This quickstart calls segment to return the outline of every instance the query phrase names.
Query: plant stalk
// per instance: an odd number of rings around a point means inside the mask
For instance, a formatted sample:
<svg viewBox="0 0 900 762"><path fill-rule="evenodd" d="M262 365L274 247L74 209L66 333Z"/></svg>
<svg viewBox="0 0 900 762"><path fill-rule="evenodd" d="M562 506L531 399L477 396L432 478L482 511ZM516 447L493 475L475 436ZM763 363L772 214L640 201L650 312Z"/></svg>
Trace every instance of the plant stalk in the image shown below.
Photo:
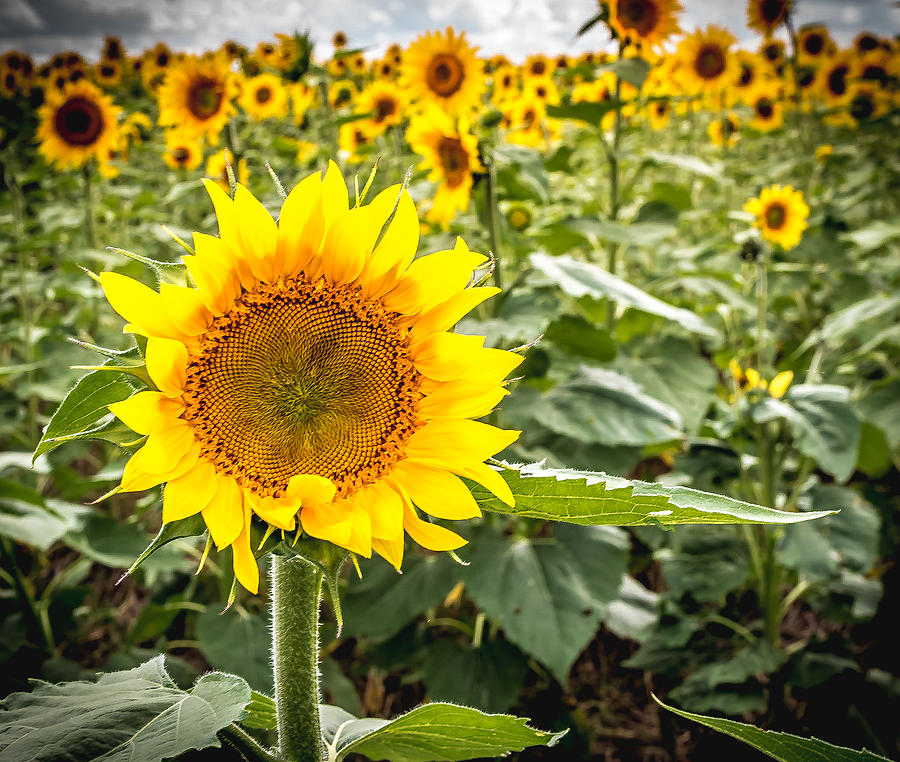
<svg viewBox="0 0 900 762"><path fill-rule="evenodd" d="M494 266L493 277L495 284L498 288L503 288L502 261L500 254L500 241L498 215L495 184L496 184L494 163L491 157L485 176L485 214L487 222L491 252L494 258Z"/></svg>
<svg viewBox="0 0 900 762"><path fill-rule="evenodd" d="M324 754L319 718L318 650L319 604L322 588L322 574L319 569L301 558L287 558L273 555L272 563L273 657L279 757L289 762L322 762Z"/></svg>

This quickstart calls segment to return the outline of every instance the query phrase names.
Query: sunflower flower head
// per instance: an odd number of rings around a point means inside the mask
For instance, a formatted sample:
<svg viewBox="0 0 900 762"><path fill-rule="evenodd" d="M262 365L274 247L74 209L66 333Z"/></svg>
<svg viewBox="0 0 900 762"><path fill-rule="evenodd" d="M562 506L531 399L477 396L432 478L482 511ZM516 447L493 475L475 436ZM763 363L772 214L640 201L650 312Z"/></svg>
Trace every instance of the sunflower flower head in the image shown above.
<svg viewBox="0 0 900 762"><path fill-rule="evenodd" d="M616 32L620 39L657 49L671 36L680 33L677 16L682 9L678 0L611 0L609 4L609 24Z"/></svg>
<svg viewBox="0 0 900 762"><path fill-rule="evenodd" d="M200 513L217 548L231 547L236 580L255 593L260 578L250 539L252 524L302 533L368 558L374 550L399 569L406 535L429 550L458 549L466 541L453 531L422 518L420 511L439 519L465 519L481 513L462 477L475 480L512 505L513 498L503 478L483 462L513 442L519 434L473 420L490 412L506 394L502 381L522 360L518 354L483 347L483 338L449 331L466 312L498 292L496 288L470 287L474 273L487 262L458 239L453 249L416 258L419 228L414 202L399 184L384 190L368 204L350 208L345 182L333 162L326 173L309 175L285 198L276 224L268 210L241 184L232 198L214 183L206 182L218 218L219 236L194 233L194 254L183 258L194 287L163 284L159 292L111 271L99 276L112 307L129 323L126 329L147 337L145 360L153 387L111 406L112 413L147 440L127 463L120 489L140 491L165 482L162 519L167 523Z"/></svg>
<svg viewBox="0 0 900 762"><path fill-rule="evenodd" d="M804 200L802 192L790 186L782 186L776 184L763 189L759 197L749 200L743 209L754 216L754 226L758 228L762 237L769 242L779 245L783 250L788 250L798 245L807 226L807 218L809 214L809 208Z"/></svg>
<svg viewBox="0 0 900 762"><path fill-rule="evenodd" d="M159 123L164 126L176 127L188 134L198 137L205 137L214 143L234 111L233 99L237 94L237 84L234 76L230 71L228 59L222 55L204 58L189 56L169 67L158 93L159 109Z"/></svg>

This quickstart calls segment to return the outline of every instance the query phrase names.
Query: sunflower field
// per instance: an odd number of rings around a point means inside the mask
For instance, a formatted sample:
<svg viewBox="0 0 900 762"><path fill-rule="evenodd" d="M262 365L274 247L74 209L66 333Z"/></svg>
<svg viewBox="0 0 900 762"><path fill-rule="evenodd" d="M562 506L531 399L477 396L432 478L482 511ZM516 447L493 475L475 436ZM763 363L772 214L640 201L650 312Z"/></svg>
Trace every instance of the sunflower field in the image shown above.
<svg viewBox="0 0 900 762"><path fill-rule="evenodd" d="M302 32L247 47L233 42L196 55L157 45L137 54L109 35L96 62L68 50L40 62L15 49L0 53L0 660L0 762L179 759L290 762L488 760L900 760L900 566L900 59L897 40L867 32L840 46L823 24L797 26L792 0L749 0L747 46L721 27L684 28L678 0L607 0L573 35L592 42L594 53L484 58L461 30L432 30L378 55L340 32L319 48Z"/></svg>

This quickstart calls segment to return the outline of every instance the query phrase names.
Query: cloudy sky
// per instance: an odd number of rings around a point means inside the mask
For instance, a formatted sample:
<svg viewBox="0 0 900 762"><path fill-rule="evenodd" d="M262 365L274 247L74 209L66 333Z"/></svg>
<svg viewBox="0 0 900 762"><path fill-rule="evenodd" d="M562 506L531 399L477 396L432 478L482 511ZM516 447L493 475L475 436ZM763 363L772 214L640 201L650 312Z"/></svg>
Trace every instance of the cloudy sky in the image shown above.
<svg viewBox="0 0 900 762"><path fill-rule="evenodd" d="M451 25L464 30L486 56L500 51L519 61L531 52L569 52L601 48L605 39L599 30L575 40L575 31L596 12L596 0L259 0L0 0L0 51L15 47L41 58L63 49L74 49L95 57L105 34L120 35L130 52L142 49L162 40L175 49L198 51L216 47L228 38L251 46L280 32L310 30L321 54L329 51L332 33L343 28L353 45L379 53L391 42L407 43L422 31ZM900 31L900 10L895 0L795 0L798 23L825 21L840 43L847 43L864 27L889 36ZM684 0L683 28L712 23L729 26L742 41L753 41L744 28L744 0Z"/></svg>

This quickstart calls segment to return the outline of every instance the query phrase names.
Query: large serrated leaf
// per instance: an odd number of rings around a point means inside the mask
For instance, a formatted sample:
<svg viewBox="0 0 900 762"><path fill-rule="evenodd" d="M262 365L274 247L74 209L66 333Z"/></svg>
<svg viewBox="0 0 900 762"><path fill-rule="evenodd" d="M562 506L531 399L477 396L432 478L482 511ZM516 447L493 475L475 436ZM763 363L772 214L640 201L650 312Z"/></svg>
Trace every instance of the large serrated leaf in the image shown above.
<svg viewBox="0 0 900 762"><path fill-rule="evenodd" d="M512 465L503 463L500 473L511 489L516 502L511 508L482 487L472 484L472 492L481 507L494 512L586 525L626 526L690 524L790 524L830 515L833 511L790 513L767 508L720 495L684 487L629 480L597 472L544 468L542 464Z"/></svg>
<svg viewBox="0 0 900 762"><path fill-rule="evenodd" d="M500 714L485 714L475 709L444 703L433 703L418 707L392 720L357 719L340 708L324 705L320 707L322 729L329 752L329 762L339 762L352 753L361 754L374 760L389 759L393 762L451 762L503 755L537 745L554 746L565 733L552 733L529 728L526 719Z"/></svg>
<svg viewBox="0 0 900 762"><path fill-rule="evenodd" d="M887 758L875 754L866 750L858 750L837 746L815 738L806 738L782 732L763 730L752 725L732 720L705 716L674 708L667 705L654 696L654 700L662 707L680 716L694 721L744 742L774 759L784 762L888 762Z"/></svg>
<svg viewBox="0 0 900 762"><path fill-rule="evenodd" d="M160 762L190 750L221 746L216 733L241 717L250 699L250 688L238 676L213 673L203 676L190 693L178 689L164 669L164 656L159 656L149 662L130 670L102 675L96 682L38 683L31 693L14 693L0 703L0 758L1 762L46 761L88 762L102 758L106 762Z"/></svg>
<svg viewBox="0 0 900 762"><path fill-rule="evenodd" d="M567 255L551 256L538 252L531 255L530 260L533 267L554 282L568 294L577 298L587 295L598 299L609 298L617 303L677 322L688 331L708 336L716 336L717 332L693 312L671 305L593 264L577 260Z"/></svg>
<svg viewBox="0 0 900 762"><path fill-rule="evenodd" d="M82 377L67 395L49 421L34 452L34 459L66 442L86 438L106 439L112 435L120 439L124 430L123 426L115 424L107 406L123 400L134 394L136 388L127 375L105 370L96 370ZM140 435L130 432L130 440L137 440ZM105 364L114 365L115 361L111 360Z"/></svg>

